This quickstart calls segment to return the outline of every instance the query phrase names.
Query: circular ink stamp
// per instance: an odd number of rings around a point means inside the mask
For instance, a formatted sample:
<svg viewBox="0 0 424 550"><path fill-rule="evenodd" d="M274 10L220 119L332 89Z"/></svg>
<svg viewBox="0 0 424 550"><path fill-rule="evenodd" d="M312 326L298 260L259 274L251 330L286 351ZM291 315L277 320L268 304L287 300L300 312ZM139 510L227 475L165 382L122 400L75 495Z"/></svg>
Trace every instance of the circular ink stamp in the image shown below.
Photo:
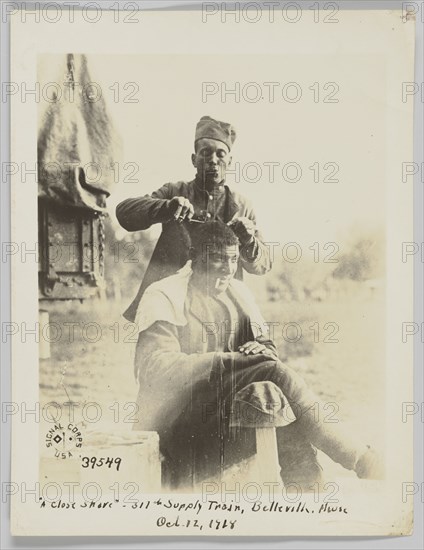
<svg viewBox="0 0 424 550"><path fill-rule="evenodd" d="M54 449L56 458L64 459L73 457L72 451L74 451L82 447L83 438L80 429L72 423L67 424L55 423L53 427L47 432L45 439L46 447Z"/></svg>

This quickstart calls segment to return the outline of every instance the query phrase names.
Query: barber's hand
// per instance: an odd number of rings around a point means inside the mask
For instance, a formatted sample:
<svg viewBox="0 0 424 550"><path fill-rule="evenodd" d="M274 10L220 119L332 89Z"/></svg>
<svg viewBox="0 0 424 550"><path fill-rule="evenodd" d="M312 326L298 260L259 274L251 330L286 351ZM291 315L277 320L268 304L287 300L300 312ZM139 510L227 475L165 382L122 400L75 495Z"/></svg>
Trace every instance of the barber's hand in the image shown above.
<svg viewBox="0 0 424 550"><path fill-rule="evenodd" d="M184 197L179 196L175 197L168 201L168 206L167 204L168 211L173 218L180 223L185 219L189 220L193 217L194 213L194 208L188 199Z"/></svg>
<svg viewBox="0 0 424 550"><path fill-rule="evenodd" d="M255 235L255 225L252 220L246 217L236 217L226 224L232 229L239 239L242 245L245 245L249 243Z"/></svg>

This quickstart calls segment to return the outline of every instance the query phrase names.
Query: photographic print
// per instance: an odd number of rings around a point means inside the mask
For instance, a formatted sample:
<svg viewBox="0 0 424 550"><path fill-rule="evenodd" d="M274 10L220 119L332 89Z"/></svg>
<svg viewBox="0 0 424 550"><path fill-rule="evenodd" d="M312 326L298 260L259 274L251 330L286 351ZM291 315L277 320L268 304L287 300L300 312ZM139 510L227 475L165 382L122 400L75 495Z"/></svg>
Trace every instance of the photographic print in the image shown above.
<svg viewBox="0 0 424 550"><path fill-rule="evenodd" d="M12 14L12 99L12 162L12 322L8 335L12 341L13 369L12 528L15 535L155 535L159 536L406 535L412 531L412 504L407 490L412 480L412 332L412 230L414 18L400 10L288 9L286 5L242 7L232 17L224 4L208 3L196 10L120 11L73 11L73 26L64 10L52 25L42 11L38 22L25 17L23 9ZM30 486L36 488L36 497L23 497Z"/></svg>

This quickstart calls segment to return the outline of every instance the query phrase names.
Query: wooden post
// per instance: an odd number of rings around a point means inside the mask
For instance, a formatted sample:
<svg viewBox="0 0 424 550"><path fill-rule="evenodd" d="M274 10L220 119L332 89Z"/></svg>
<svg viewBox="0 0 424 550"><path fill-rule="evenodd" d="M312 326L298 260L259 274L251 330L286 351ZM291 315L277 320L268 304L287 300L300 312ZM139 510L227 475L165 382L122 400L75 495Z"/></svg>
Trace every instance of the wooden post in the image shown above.
<svg viewBox="0 0 424 550"><path fill-rule="evenodd" d="M267 482L278 483L282 488L284 485L280 473L281 468L279 460L276 428L288 425L295 420L294 414L280 388L270 381L252 382L240 390L236 395L234 400L236 404L235 413L230 420L230 426L255 429L256 443L256 453L249 461L245 475L249 479L260 484ZM291 418L287 418L287 412L292 412Z"/></svg>
<svg viewBox="0 0 424 550"><path fill-rule="evenodd" d="M253 480L260 484L264 482L269 482L282 484L282 480L280 474L280 470L276 434L276 428L272 426L273 427L259 427L255 429L256 439L256 451L257 451L251 466L251 475Z"/></svg>

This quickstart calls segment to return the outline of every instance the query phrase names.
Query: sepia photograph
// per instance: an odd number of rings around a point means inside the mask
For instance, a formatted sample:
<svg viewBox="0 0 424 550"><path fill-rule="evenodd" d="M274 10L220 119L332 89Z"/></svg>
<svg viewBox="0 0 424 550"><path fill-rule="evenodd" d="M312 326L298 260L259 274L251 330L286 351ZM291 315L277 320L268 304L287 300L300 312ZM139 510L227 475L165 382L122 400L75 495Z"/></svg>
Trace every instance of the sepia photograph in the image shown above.
<svg viewBox="0 0 424 550"><path fill-rule="evenodd" d="M412 89L401 85L414 79L413 18L405 22L400 11L342 11L303 15L296 25L283 24L261 17L252 24L252 11L223 23L222 5L200 11L144 12L136 45L130 43L136 29L123 26L107 47L105 30L114 28L111 11L90 39L83 20L81 44L65 30L60 48L46 47L50 30L32 55L31 70L15 64L16 80L26 73L38 99L27 107L33 132L22 141L17 94L12 114L16 190L11 210L16 243L23 242L24 230L16 225L26 215L26 234L38 258L14 268L14 320L21 325L35 320L39 337L17 342L13 376L17 398L26 394L38 408L38 422L30 428L17 417L13 429L15 473L25 471L18 434L31 429L31 474L41 492L31 520L22 520L26 507L14 497L15 532L22 534L58 534L48 519L67 512L65 534L70 534L72 519L84 511L86 523L73 534L198 535L400 535L412 532L412 507L400 499L400 480L411 467L412 431L402 418L402 403L412 401L412 355L408 329L398 329L411 309L411 263L405 265L411 250L412 196L404 183L412 175ZM36 176L24 209L19 202L26 171L35 158ZM15 15L15 54L26 27ZM206 42L191 52L188 43L202 36ZM31 352L31 373L19 366ZM123 523L104 525L113 513ZM325 26L324 17L336 18L339 24ZM120 45L117 40L126 30L130 36ZM251 49L250 36L263 43Z"/></svg>

